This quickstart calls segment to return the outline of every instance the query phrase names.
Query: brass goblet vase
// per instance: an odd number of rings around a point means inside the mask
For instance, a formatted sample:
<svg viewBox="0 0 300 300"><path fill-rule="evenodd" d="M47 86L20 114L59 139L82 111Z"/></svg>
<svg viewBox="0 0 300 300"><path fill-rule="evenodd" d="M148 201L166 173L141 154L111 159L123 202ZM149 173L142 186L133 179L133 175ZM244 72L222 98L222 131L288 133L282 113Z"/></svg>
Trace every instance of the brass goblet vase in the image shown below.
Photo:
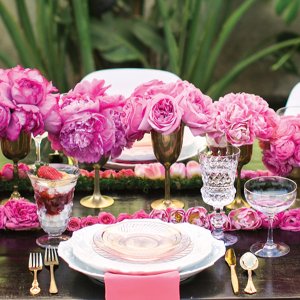
<svg viewBox="0 0 300 300"><path fill-rule="evenodd" d="M165 172L165 194L164 199L158 199L151 203L151 207L154 209L165 209L169 207L174 208L183 208L185 204L181 201L176 199L171 199L170 192L170 168L172 164L176 162L180 154L182 146L183 140L184 126L185 125L181 124L177 131L170 134L165 135L161 133L155 131L151 131L151 137L154 154L157 160L164 166Z"/></svg>
<svg viewBox="0 0 300 300"><path fill-rule="evenodd" d="M12 160L13 162L13 181L14 179L13 191L10 197L11 198L20 198L21 196L18 190L19 175L18 168L18 164L19 160L24 159L28 154L30 152L31 134L26 132L22 131L19 136L17 140L13 141L11 141L6 138L2 138L1 141L1 148L3 155L7 158Z"/></svg>
<svg viewBox="0 0 300 300"><path fill-rule="evenodd" d="M94 188L93 195L87 196L81 199L80 202L81 205L90 208L104 208L110 206L114 203L114 199L111 197L104 195L101 194L100 189L100 171L101 167L105 165L109 159L109 155L107 156L103 156L98 163L95 163L93 167L94 167L95 174L94 181Z"/></svg>
<svg viewBox="0 0 300 300"><path fill-rule="evenodd" d="M253 146L252 144L248 145L243 145L238 147L240 150L240 155L237 168L237 177L236 194L235 198L233 202L226 206L226 208L231 209L237 209L243 207L250 207L250 206L244 199L242 195L241 178L241 173L243 166L249 163L251 159L252 156Z"/></svg>

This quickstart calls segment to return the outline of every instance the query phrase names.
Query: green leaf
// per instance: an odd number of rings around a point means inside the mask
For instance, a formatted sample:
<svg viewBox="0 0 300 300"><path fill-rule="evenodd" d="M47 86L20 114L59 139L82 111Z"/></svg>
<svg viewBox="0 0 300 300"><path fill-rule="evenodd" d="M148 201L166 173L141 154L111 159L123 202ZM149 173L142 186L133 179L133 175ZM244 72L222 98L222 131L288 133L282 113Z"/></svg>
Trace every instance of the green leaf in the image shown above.
<svg viewBox="0 0 300 300"><path fill-rule="evenodd" d="M283 14L283 18L287 24L289 24L296 19L297 16L299 11L300 5L300 1L298 0L294 0L294 1L290 3L290 4L286 9Z"/></svg>
<svg viewBox="0 0 300 300"><path fill-rule="evenodd" d="M295 1L293 0L276 0L275 3L275 10L278 15L281 15L286 8L290 5L292 1Z"/></svg>
<svg viewBox="0 0 300 300"><path fill-rule="evenodd" d="M15 66L15 62L11 59L10 55L2 52L0 50L0 62L1 60L3 64L8 68L14 67Z"/></svg>

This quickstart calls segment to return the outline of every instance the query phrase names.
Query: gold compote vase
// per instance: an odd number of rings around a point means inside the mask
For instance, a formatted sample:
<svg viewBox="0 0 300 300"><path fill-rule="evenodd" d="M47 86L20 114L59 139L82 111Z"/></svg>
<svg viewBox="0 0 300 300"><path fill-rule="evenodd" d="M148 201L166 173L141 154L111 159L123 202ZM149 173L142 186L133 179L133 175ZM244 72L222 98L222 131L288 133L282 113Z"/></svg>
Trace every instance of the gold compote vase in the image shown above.
<svg viewBox="0 0 300 300"><path fill-rule="evenodd" d="M184 124L181 124L179 128L174 132L170 134L163 134L152 130L151 135L152 145L155 157L164 167L165 171L165 194L164 199L158 199L151 203L151 207L154 209L165 209L169 207L174 208L183 208L185 204L181 201L176 199L171 199L170 192L170 168L172 164L176 162L180 154L183 142Z"/></svg>
<svg viewBox="0 0 300 300"><path fill-rule="evenodd" d="M238 161L237 172L237 173L236 196L233 202L226 206L226 208L231 209L237 209L243 207L250 207L250 206L244 199L242 195L241 178L241 173L243 166L249 163L251 159L252 155L253 148L253 144L249 144L251 145L243 145L238 147L240 150L240 156Z"/></svg>
<svg viewBox="0 0 300 300"><path fill-rule="evenodd" d="M30 151L31 138L31 134L26 132L22 131L19 136L17 140L13 141L11 141L6 138L2 138L1 141L1 149L4 156L9 159L13 161L13 181L14 179L13 191L10 197L11 198L20 198L21 196L18 190L19 176L18 168L18 164L19 160L23 159L27 156Z"/></svg>
<svg viewBox="0 0 300 300"><path fill-rule="evenodd" d="M96 163L93 165L95 173L94 178L94 188L93 195L87 196L81 199L80 202L81 205L90 208L104 208L110 206L114 203L114 199L111 197L104 195L101 194L100 189L100 170L107 162L109 158L109 155L105 156L103 156L98 163Z"/></svg>

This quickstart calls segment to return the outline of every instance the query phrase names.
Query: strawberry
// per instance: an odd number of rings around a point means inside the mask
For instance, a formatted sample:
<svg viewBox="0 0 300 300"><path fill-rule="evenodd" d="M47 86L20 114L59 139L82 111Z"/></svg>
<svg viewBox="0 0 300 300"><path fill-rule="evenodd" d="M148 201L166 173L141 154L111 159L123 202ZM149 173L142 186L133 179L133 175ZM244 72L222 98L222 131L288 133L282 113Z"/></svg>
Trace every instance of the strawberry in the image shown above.
<svg viewBox="0 0 300 300"><path fill-rule="evenodd" d="M37 176L41 178L53 180L58 180L63 178L63 174L54 168L49 166L44 165L46 166L40 166L37 172Z"/></svg>

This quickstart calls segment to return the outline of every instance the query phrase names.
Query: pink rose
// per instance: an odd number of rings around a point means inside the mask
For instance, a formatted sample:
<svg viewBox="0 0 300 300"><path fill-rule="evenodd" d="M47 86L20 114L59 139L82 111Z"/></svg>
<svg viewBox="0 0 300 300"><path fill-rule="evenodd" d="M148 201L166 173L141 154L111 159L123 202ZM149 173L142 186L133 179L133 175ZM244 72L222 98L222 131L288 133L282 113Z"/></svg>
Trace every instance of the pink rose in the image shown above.
<svg viewBox="0 0 300 300"><path fill-rule="evenodd" d="M167 214L166 210L155 210L155 209L150 212L149 217L152 219L159 219L165 222L168 222L168 212Z"/></svg>
<svg viewBox="0 0 300 300"><path fill-rule="evenodd" d="M81 219L81 225L82 229L84 227L90 226L96 224L100 223L99 222L98 217L89 215L90 216L84 217Z"/></svg>
<svg viewBox="0 0 300 300"><path fill-rule="evenodd" d="M290 158L294 153L295 149L295 143L291 140L284 138L280 138L282 139L278 139L272 143L270 148L271 150L272 151L276 153L276 155L277 159L282 160L286 160Z"/></svg>
<svg viewBox="0 0 300 300"><path fill-rule="evenodd" d="M126 213L120 213L118 217L117 218L116 222L120 222L126 219L132 219L132 216L130 214Z"/></svg>
<svg viewBox="0 0 300 300"><path fill-rule="evenodd" d="M7 128L9 123L10 123L11 115L9 108L4 105L0 104L0 138L4 138L5 136L5 132ZM1 98L1 94L0 92L0 96ZM1 88L1 84L0 86Z"/></svg>
<svg viewBox="0 0 300 300"><path fill-rule="evenodd" d="M105 212L100 212L98 216L98 222L101 224L112 224L116 223L116 218L111 213Z"/></svg>
<svg viewBox="0 0 300 300"><path fill-rule="evenodd" d="M204 135L208 132L212 131L214 119L213 120L214 108L212 100L209 96L205 95L198 89L192 84L184 80L184 89L182 93L178 97L179 104L183 111L184 112L182 118L183 122L189 127L191 131L194 136Z"/></svg>
<svg viewBox="0 0 300 300"><path fill-rule="evenodd" d="M256 211L250 208L241 208L239 209L231 210L227 217L231 220L232 227L238 230L242 229L245 230L252 230L260 228L262 224L262 220L261 219Z"/></svg>
<svg viewBox="0 0 300 300"><path fill-rule="evenodd" d="M4 229L5 227L6 220L6 216L4 210L4 206L0 206L0 229Z"/></svg>
<svg viewBox="0 0 300 300"><path fill-rule="evenodd" d="M149 214L147 214L144 210L140 210L136 212L132 215L133 220L134 219L147 219L149 218Z"/></svg>
<svg viewBox="0 0 300 300"><path fill-rule="evenodd" d="M168 222L173 223L183 223L185 220L185 213L184 209L179 209L167 208L166 211L168 215Z"/></svg>
<svg viewBox="0 0 300 300"><path fill-rule="evenodd" d="M144 116L138 130L149 132L153 129L153 130L167 135L176 131L180 126L183 113L182 109L178 104L176 100L171 96L164 94L157 94L148 101Z"/></svg>
<svg viewBox="0 0 300 300"><path fill-rule="evenodd" d="M198 162L191 160L186 165L186 176L189 180L190 179L194 177L200 177L201 175L200 168L200 164Z"/></svg>
<svg viewBox="0 0 300 300"><path fill-rule="evenodd" d="M90 177L90 172L84 169L80 169L80 175L86 177Z"/></svg>
<svg viewBox="0 0 300 300"><path fill-rule="evenodd" d="M154 180L159 179L163 179L165 175L165 173L163 165L159 163L153 163L149 164L138 164L136 165L134 170L136 178L137 177L146 178Z"/></svg>
<svg viewBox="0 0 300 300"><path fill-rule="evenodd" d="M8 181L13 179L13 165L9 163L6 163L2 168L0 172L3 179L8 180ZM22 163L20 163L18 164L19 178L23 179L27 178L27 173L26 173L29 169L29 168L26 164Z"/></svg>
<svg viewBox="0 0 300 300"><path fill-rule="evenodd" d="M116 178L125 178L134 177L135 175L134 171L131 169L124 169L120 170L116 175Z"/></svg>
<svg viewBox="0 0 300 300"><path fill-rule="evenodd" d="M268 228L269 226L269 220L267 216L262 213L258 211L257 210L258 215L261 219L262 221L262 223L261 227L264 228ZM283 212L276 214L274 217L272 228L276 228L280 226L279 225L284 214L284 212Z"/></svg>
<svg viewBox="0 0 300 300"><path fill-rule="evenodd" d="M81 227L81 219L77 217L71 217L69 220L67 228L68 231L72 232L80 229Z"/></svg>
<svg viewBox="0 0 300 300"><path fill-rule="evenodd" d="M110 170L106 170L102 172L101 173L101 178L116 178L117 174L116 176L116 171L112 170L108 169Z"/></svg>
<svg viewBox="0 0 300 300"><path fill-rule="evenodd" d="M37 212L37 206L24 198L20 198L18 199L10 199L4 206L4 212L6 216L6 229L21 230L36 228L40 227Z"/></svg>
<svg viewBox="0 0 300 300"><path fill-rule="evenodd" d="M186 212L186 216L185 218L187 223L193 224L206 228L210 228L210 222L207 214L207 210L203 207L197 206L199 207L193 207L189 208Z"/></svg>
<svg viewBox="0 0 300 300"><path fill-rule="evenodd" d="M285 212L284 213L283 215L280 223L279 226L280 229L285 230L297 232L300 231L300 208L296 208L298 209L292 209Z"/></svg>
<svg viewBox="0 0 300 300"><path fill-rule="evenodd" d="M180 178L184 179L186 176L186 169L184 164L182 163L175 163L171 165L170 170L170 174L172 178Z"/></svg>
<svg viewBox="0 0 300 300"><path fill-rule="evenodd" d="M104 80L94 79L91 81L87 81L87 80L79 82L74 88L73 92L72 90L71 92L75 94L86 95L93 99L99 97L104 96L106 91L110 86L103 86L105 85L105 81Z"/></svg>

